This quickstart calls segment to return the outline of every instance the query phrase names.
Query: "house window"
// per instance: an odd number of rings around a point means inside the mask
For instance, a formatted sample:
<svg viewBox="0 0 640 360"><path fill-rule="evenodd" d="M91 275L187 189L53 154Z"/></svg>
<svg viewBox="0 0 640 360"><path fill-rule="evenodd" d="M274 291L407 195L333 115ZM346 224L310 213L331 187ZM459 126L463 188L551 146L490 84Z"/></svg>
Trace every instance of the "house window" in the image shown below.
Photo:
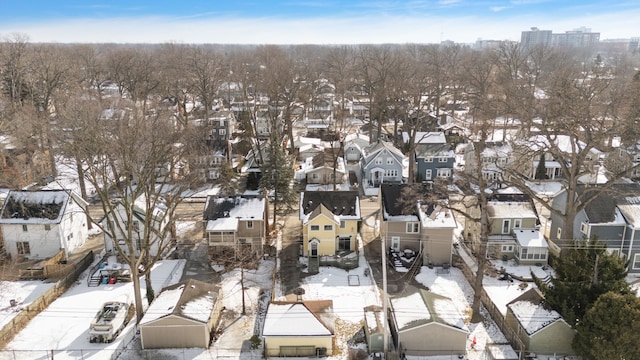
<svg viewBox="0 0 640 360"><path fill-rule="evenodd" d="M30 247L29 242L18 242L16 243L17 247L17 253L20 255L30 255Z"/></svg>
<svg viewBox="0 0 640 360"><path fill-rule="evenodd" d="M502 234L508 234L510 231L510 219L506 219L504 220L503 221L502 230Z"/></svg>
<svg viewBox="0 0 640 360"><path fill-rule="evenodd" d="M346 221L342 220L341 222L340 220L340 228L344 229L346 226Z"/></svg>
<svg viewBox="0 0 640 360"><path fill-rule="evenodd" d="M315 180L319 179L318 178L318 174L317 173L313 173L312 175L312 179Z"/></svg>
<svg viewBox="0 0 640 360"><path fill-rule="evenodd" d="M23 232L27 232L28 230L28 228L26 224L23 224L22 227Z"/></svg>
<svg viewBox="0 0 640 360"><path fill-rule="evenodd" d="M338 238L338 250L343 251L347 251L351 250L351 241L350 237L342 237Z"/></svg>
<svg viewBox="0 0 640 360"><path fill-rule="evenodd" d="M433 157L426 157L425 160L425 162L433 162Z"/></svg>
<svg viewBox="0 0 640 360"><path fill-rule="evenodd" d="M502 252L513 252L513 245L502 245Z"/></svg>
<svg viewBox="0 0 640 360"><path fill-rule="evenodd" d="M320 227L319 229L319 225L311 225L310 230L313 231L319 231Z"/></svg>
<svg viewBox="0 0 640 360"><path fill-rule="evenodd" d="M560 240L562 235L562 228L559 227L557 231L557 239Z"/></svg>
<svg viewBox="0 0 640 360"><path fill-rule="evenodd" d="M447 158L445 157L439 157L439 162L441 163L445 163L447 162Z"/></svg>
<svg viewBox="0 0 640 360"><path fill-rule="evenodd" d="M383 158L379 157L375 159L375 164L377 165L381 165L382 163L382 159Z"/></svg>
<svg viewBox="0 0 640 360"><path fill-rule="evenodd" d="M443 178L447 178L451 176L451 169L447 168L443 169L438 169L437 172L437 177Z"/></svg>
<svg viewBox="0 0 640 360"><path fill-rule="evenodd" d="M331 225L324 225L324 231L331 231L333 230L333 226Z"/></svg>
<svg viewBox="0 0 640 360"><path fill-rule="evenodd" d="M385 176L388 177L397 177L398 175L398 171L395 169L389 169L385 170Z"/></svg>
<svg viewBox="0 0 640 360"><path fill-rule="evenodd" d="M226 133L225 129L219 129L219 135L225 135Z"/></svg>
<svg viewBox="0 0 640 360"><path fill-rule="evenodd" d="M409 233L418 233L419 231L419 223L417 222L408 222L406 225L406 232Z"/></svg>
<svg viewBox="0 0 640 360"><path fill-rule="evenodd" d="M521 224L522 220L520 219L514 219L514 223L513 227L516 228L521 228Z"/></svg>
<svg viewBox="0 0 640 360"><path fill-rule="evenodd" d="M51 225L49 224L45 224L44 226L44 230L51 230Z"/></svg>
<svg viewBox="0 0 640 360"><path fill-rule="evenodd" d="M246 225L247 227L247 229L252 229L253 227L253 221L247 221Z"/></svg>
<svg viewBox="0 0 640 360"><path fill-rule="evenodd" d="M588 225L586 223L582 222L581 225L580 230L584 235L588 235Z"/></svg>
<svg viewBox="0 0 640 360"><path fill-rule="evenodd" d="M386 164L388 165L392 165L394 162L392 157L387 157L386 160Z"/></svg>
<svg viewBox="0 0 640 360"><path fill-rule="evenodd" d="M635 269L640 269L640 253L638 253L634 255L634 258L632 268Z"/></svg>
<svg viewBox="0 0 640 360"><path fill-rule="evenodd" d="M526 248L522 248L521 252L520 259L527 259L528 253L528 249Z"/></svg>

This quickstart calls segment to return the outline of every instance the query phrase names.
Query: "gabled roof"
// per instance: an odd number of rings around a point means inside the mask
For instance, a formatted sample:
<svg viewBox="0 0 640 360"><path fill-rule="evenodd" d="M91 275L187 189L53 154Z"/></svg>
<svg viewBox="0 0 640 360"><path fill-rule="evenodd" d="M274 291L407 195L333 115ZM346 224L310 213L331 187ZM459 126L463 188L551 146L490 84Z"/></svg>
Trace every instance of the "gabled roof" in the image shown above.
<svg viewBox="0 0 640 360"><path fill-rule="evenodd" d="M487 204L487 210L489 218L496 219L525 218L537 218L537 214L531 202L515 201L489 201Z"/></svg>
<svg viewBox="0 0 640 360"><path fill-rule="evenodd" d="M332 300L317 300L315 301L292 302L282 301L273 301L269 304L264 322L263 332L263 336L333 336L334 332L334 323L333 304Z"/></svg>
<svg viewBox="0 0 640 360"><path fill-rule="evenodd" d="M553 310L549 310L544 307L544 300L543 296L537 288L531 288L523 294L518 297L507 304L507 308L511 310L518 321L527 334L531 335L558 321L563 321L559 313Z"/></svg>
<svg viewBox="0 0 640 360"><path fill-rule="evenodd" d="M339 223L339 219L329 210L323 205L321 204L322 205L318 206L309 214L308 219L311 220L321 215L333 220L335 223Z"/></svg>
<svg viewBox="0 0 640 360"><path fill-rule="evenodd" d="M446 137L443 132L416 132L415 141L416 144L447 144ZM409 134L410 133L404 132L402 134L404 144L405 143L408 143L410 139Z"/></svg>
<svg viewBox="0 0 640 360"><path fill-rule="evenodd" d="M417 201L414 205L411 211L408 211L407 207L398 201L401 197L403 189L409 188L409 184L396 184L384 183L380 185L380 190L383 209L385 215L394 216L402 216L411 215L416 216L417 221Z"/></svg>
<svg viewBox="0 0 640 360"><path fill-rule="evenodd" d="M455 153L449 144L417 144L415 151L417 157L420 158L431 156L451 157L455 157Z"/></svg>
<svg viewBox="0 0 640 360"><path fill-rule="evenodd" d="M209 320L218 295L214 285L192 279L190 279L185 282L180 283L164 288L161 292L154 300L147 310L139 325L144 325L170 315L174 315L206 324Z"/></svg>
<svg viewBox="0 0 640 360"><path fill-rule="evenodd" d="M464 319L451 299L423 289L419 289L406 296L391 299L392 311L399 331L401 331L431 323L437 323L468 332L468 328L465 324Z"/></svg>
<svg viewBox="0 0 640 360"><path fill-rule="evenodd" d="M325 207L335 215L343 219L360 219L360 211L359 196L357 191L307 191L301 193L300 206L300 220L305 218L318 207L322 204Z"/></svg>
<svg viewBox="0 0 640 360"><path fill-rule="evenodd" d="M206 230L210 231L215 230L236 230L238 221L243 220L264 220L265 212L265 199L252 197L248 198L239 196L235 197L222 198L215 196L208 196L205 205L203 219L206 223Z"/></svg>
<svg viewBox="0 0 640 360"><path fill-rule="evenodd" d="M5 200L0 215L0 223L9 224L40 224L44 223L51 224L60 223L71 196L66 190L43 190L41 191L10 191Z"/></svg>
<svg viewBox="0 0 640 360"><path fill-rule="evenodd" d="M625 220L618 217L622 214L629 224L640 225L640 184L634 183L627 184L616 184L611 187L611 191L605 191L592 194L593 199L585 206L584 210L590 224L615 223L619 223ZM581 186L578 191L586 191L594 187Z"/></svg>
<svg viewBox="0 0 640 360"><path fill-rule="evenodd" d="M365 167L373 161L377 157L382 153L385 152L395 158L398 164L402 166L403 162L404 156L400 150L394 147L391 143L384 141L378 141L378 142L371 144L363 150Z"/></svg>

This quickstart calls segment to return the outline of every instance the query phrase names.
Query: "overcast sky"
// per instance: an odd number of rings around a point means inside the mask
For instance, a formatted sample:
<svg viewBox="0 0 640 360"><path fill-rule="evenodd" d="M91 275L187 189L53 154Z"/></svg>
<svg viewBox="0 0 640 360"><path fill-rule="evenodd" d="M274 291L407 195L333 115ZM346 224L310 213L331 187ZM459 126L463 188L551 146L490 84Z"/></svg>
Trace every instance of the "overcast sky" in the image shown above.
<svg viewBox="0 0 640 360"><path fill-rule="evenodd" d="M463 43L472 43L479 39L490 40L520 40L521 31L534 27L559 33L585 26L601 34L601 39L627 38L640 36L640 0L609 1L591 0L410 0L403 1L383 0L112 0L0 0L0 38L15 33L26 34L32 42L78 42L155 43L170 42L193 43L275 44L425 43L437 43L445 39Z"/></svg>

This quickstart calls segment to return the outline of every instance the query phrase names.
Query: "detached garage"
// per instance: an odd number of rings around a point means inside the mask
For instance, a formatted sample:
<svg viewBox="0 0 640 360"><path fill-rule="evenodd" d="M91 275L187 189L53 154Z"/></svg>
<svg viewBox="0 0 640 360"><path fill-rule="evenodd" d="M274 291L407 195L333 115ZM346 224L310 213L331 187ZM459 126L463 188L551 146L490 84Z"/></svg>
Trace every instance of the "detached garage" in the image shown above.
<svg viewBox="0 0 640 360"><path fill-rule="evenodd" d="M146 312L139 325L141 336L142 349L165 348L208 348L211 340L211 334L218 321L220 312L217 300L217 293L213 285L195 280L188 281L165 288L155 299Z"/></svg>

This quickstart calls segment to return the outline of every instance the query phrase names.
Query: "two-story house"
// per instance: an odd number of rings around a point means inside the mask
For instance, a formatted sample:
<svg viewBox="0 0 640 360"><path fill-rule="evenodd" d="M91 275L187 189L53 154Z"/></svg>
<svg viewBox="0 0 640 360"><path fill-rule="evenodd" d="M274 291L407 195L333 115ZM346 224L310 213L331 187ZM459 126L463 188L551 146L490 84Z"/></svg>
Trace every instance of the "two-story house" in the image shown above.
<svg viewBox="0 0 640 360"><path fill-rule="evenodd" d="M115 205L112 211L107 213L104 218L100 221L104 229L104 244L106 253L117 254L117 245L125 255L129 255L129 250L128 238L136 257L140 256L143 246L147 248L151 257L164 252L170 245L171 241L170 220L164 204L162 200L152 201L147 201L143 195L132 201L121 201ZM148 220L149 228L145 227L147 214L151 214L152 218ZM148 235L149 243L145 246L144 242ZM129 236L129 222L131 222L131 233Z"/></svg>
<svg viewBox="0 0 640 360"><path fill-rule="evenodd" d="M455 154L450 145L448 144L444 133L440 132L417 132L415 139L415 151L412 155L416 164L416 172L415 176L418 181L432 181L436 179L442 179L451 180L453 176L453 170L455 162ZM403 139L405 143L409 143L409 133L403 132Z"/></svg>
<svg viewBox="0 0 640 360"><path fill-rule="evenodd" d="M490 183L503 180L503 173L511 161L513 151L509 142L486 142L484 147L480 153L480 164L477 163L476 154L476 149L477 144L471 143L466 146L464 154L465 166L465 171L475 174L480 169L483 178Z"/></svg>
<svg viewBox="0 0 640 360"><path fill-rule="evenodd" d="M401 151L388 142L384 141L380 141L371 144L363 150L363 156L361 159L361 170L363 183L368 187L377 187L383 183L400 183L404 182L407 166L407 159Z"/></svg>
<svg viewBox="0 0 640 360"><path fill-rule="evenodd" d="M614 184L609 191L598 191L587 197L588 202L584 208L577 213L573 226L574 238L588 240L596 240L603 244L609 253L618 255L629 261L628 273L640 273L640 184L636 183ZM572 244L562 234L566 226L562 218L551 212L551 223L550 240L561 248ZM552 205L562 209L566 200L566 192L555 198ZM587 186L580 188L581 193L592 188Z"/></svg>
<svg viewBox="0 0 640 360"><path fill-rule="evenodd" d="M385 237L388 247L395 252L416 254L424 264L438 265L451 264L452 258L452 248L455 237L454 231L457 227L457 223L453 214L443 203L419 201L423 194L413 194L413 191L428 192L427 188L422 185L416 184L412 186L407 184L382 184L380 188L379 197L381 211L379 216L381 236Z"/></svg>
<svg viewBox="0 0 640 360"><path fill-rule="evenodd" d="M320 256L331 256L341 253L347 253L355 251L357 247L357 237L361 220L361 214L358 191L307 191L300 194L299 218L302 223L302 252L304 256L316 259Z"/></svg>
<svg viewBox="0 0 640 360"><path fill-rule="evenodd" d="M42 191L10 191L5 200L0 215L0 224L5 250L12 258L17 259L21 258L26 259L39 260L51 257L64 250L66 256L70 255L88 239L88 223L86 213L87 203L78 195L72 191L62 190L44 190Z"/></svg>
<svg viewBox="0 0 640 360"><path fill-rule="evenodd" d="M265 198L247 197L238 196L229 198L212 196L207 196L203 217L204 227L204 236L207 241L212 254L219 254L226 249L230 249L234 251L247 251L254 254L262 252L267 231L267 203Z"/></svg>

